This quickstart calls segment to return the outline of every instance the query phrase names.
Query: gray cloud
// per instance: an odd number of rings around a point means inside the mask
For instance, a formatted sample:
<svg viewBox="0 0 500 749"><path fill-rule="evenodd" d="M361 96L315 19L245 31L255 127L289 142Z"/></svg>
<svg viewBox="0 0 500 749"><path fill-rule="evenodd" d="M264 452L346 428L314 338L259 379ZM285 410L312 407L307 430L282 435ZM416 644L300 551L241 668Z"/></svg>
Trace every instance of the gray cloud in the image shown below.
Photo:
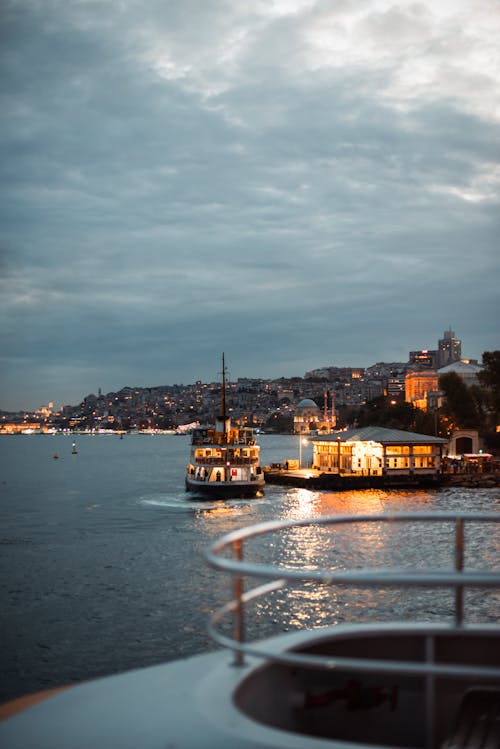
<svg viewBox="0 0 500 749"><path fill-rule="evenodd" d="M1 188L3 334L1 339L3 408L39 405L45 401L75 402L92 390L213 378L220 351L225 348L233 376L302 375L307 369L326 364L368 365L376 360L405 360L409 349L431 346L451 322L471 357L498 346L499 136L498 54L494 42L499 22L491 2L483 0L472 11L460 1L450 10L427 3L406 5L310 2L255 3L246 8L227 2L70 3L15 0L3 6Z"/></svg>

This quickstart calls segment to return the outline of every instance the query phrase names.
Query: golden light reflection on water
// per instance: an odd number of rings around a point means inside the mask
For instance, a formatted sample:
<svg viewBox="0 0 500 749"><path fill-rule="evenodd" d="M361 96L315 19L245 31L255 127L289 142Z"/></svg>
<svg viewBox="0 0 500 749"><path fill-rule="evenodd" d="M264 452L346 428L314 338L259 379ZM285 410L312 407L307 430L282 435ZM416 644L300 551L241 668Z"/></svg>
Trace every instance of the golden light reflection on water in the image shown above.
<svg viewBox="0 0 500 749"><path fill-rule="evenodd" d="M236 526L250 525L260 519L256 515L259 511L258 507L262 503L262 499L258 498L254 498L247 500L221 500L209 502L203 501L199 501L199 507L194 508L194 513L200 521L202 532L206 532L208 527L213 527L216 531L218 535L222 535L235 529Z"/></svg>
<svg viewBox="0 0 500 749"><path fill-rule="evenodd" d="M283 557L281 561L286 567L311 569L325 566L330 569L358 568L407 563L411 567L425 567L428 558L422 551L422 544L406 544L414 540L415 529L408 526L373 522L360 524L334 525L319 528L313 525L289 530L283 534ZM310 519L320 519L326 515L382 515L409 510L430 510L435 500L435 494L424 492L389 492L377 490L317 493L302 488L288 492L289 503L280 516L285 520ZM450 549L448 542L449 530L442 528L437 531L440 545L444 544L449 553ZM423 532L418 528L417 537ZM446 563L450 560L447 554Z"/></svg>
<svg viewBox="0 0 500 749"><path fill-rule="evenodd" d="M368 559L373 560L374 549L385 549L388 529L381 524L370 523L346 526L330 526L318 527L313 523L309 526L289 529L282 534L282 551L281 564L288 568L303 568L308 570L323 567L338 570L346 567L345 553L348 549L349 567L365 566ZM303 489L297 489L290 493L290 501L283 515L283 520L316 519L326 515L347 514L382 514L382 499L385 493L376 491L332 493L318 493Z"/></svg>
<svg viewBox="0 0 500 749"><path fill-rule="evenodd" d="M293 520L309 518L317 514L318 504L318 493L305 489L295 489L292 494L292 500L283 514L283 519L288 520Z"/></svg>
<svg viewBox="0 0 500 749"><path fill-rule="evenodd" d="M290 588L277 594L270 600L257 602L254 608L253 622L260 628L259 636L265 636L278 623L282 631L297 629L315 629L347 622L364 623L378 621L442 621L451 618L453 611L453 597L448 590L427 590L411 594L408 590L387 588L351 588L331 587L324 585L304 585L296 588Z"/></svg>
<svg viewBox="0 0 500 749"><path fill-rule="evenodd" d="M307 570L324 569L333 571L350 569L383 568L419 569L432 567L450 569L453 565L453 524L430 527L426 524L408 523L364 522L323 526L316 525L314 521L328 515L382 515L406 509L428 510L435 500L434 495L421 492L416 508L415 494L398 492L397 496L381 491L335 493L314 493L302 488L288 493L289 500L283 520L312 519L311 525L288 528L275 535L267 550L272 555L272 562L282 568ZM434 620L449 617L453 610L453 597L449 591L374 587L358 588L309 583L291 584L267 601L259 601L256 605L257 618L279 621L284 630L324 627L347 621L358 622L419 619Z"/></svg>
<svg viewBox="0 0 500 749"><path fill-rule="evenodd" d="M332 571L387 567L405 570L452 569L454 562L454 523L449 521L443 524L367 522L321 526L315 523L328 515L392 515L404 511L447 510L447 495L439 492L394 492L374 491L331 493L314 492L304 489L294 489L281 493L279 504L265 504L266 518L294 521L311 519L311 523L262 536L245 543L245 559L250 562L277 565L276 578L280 569L309 570L324 569ZM283 631L323 628L345 622L406 621L451 621L454 609L454 596L448 589L406 589L387 586L359 588L289 580L288 586L250 604L245 626L249 639L271 636ZM478 524L466 539L466 560L474 568L482 568L487 560L494 566L497 559L499 536ZM500 600L494 594L474 591L465 596L468 620L498 621ZM230 514L223 519L228 530L235 527L235 519ZM246 591L263 580L249 579ZM248 523L248 517L237 523L242 526Z"/></svg>
<svg viewBox="0 0 500 749"><path fill-rule="evenodd" d="M399 511L422 509L428 509L433 502L433 495L422 491L417 493L403 491L393 492L372 489L361 491L320 493L316 508L322 514L375 514Z"/></svg>
<svg viewBox="0 0 500 749"><path fill-rule="evenodd" d="M360 492L314 492L304 489L288 490L268 496L276 500L261 504L261 516L255 520L312 521L300 526L283 529L245 542L245 561L276 566L276 578L280 578L280 570L344 570L389 568L405 570L454 569L454 523L384 522L381 517L407 511L425 513L429 510L448 510L464 509L453 505L454 494L445 492L388 492L371 490ZM359 587L289 580L286 586L250 602L245 611L245 639L253 641L290 631L320 629L345 623L405 622L453 622L455 593L445 588L393 588L386 577L379 587ZM465 560L470 569L494 568L498 563L499 534L496 529L472 523L470 531L466 529ZM500 597L494 591L472 590L464 594L465 617L467 622L484 621L497 623L500 618ZM328 516L381 515L380 521L320 526L317 522ZM219 516L227 530L248 524L248 516L238 519L228 514ZM269 581L250 577L245 582L245 591ZM232 636L230 619L225 622L227 635Z"/></svg>

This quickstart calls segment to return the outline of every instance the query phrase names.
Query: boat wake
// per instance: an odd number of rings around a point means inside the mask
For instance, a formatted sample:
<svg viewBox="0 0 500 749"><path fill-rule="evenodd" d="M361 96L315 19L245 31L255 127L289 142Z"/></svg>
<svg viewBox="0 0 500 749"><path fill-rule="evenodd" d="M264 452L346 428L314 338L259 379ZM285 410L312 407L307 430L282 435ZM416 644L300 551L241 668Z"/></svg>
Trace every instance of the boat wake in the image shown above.
<svg viewBox="0 0 500 749"><path fill-rule="evenodd" d="M216 499L212 498L208 500L204 497L197 498L191 494L187 496L183 493L182 495L157 495L153 497L141 497L138 502L143 505L160 507L181 512L185 512L219 510L223 506L228 508L245 506L259 504L264 502L264 497L248 498L220 499Z"/></svg>

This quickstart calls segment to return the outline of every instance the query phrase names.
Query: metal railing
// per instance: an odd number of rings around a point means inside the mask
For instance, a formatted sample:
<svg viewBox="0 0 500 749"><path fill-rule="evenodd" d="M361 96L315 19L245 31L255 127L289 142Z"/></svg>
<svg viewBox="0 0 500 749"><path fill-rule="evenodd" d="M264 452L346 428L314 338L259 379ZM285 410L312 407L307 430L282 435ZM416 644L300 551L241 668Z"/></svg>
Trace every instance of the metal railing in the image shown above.
<svg viewBox="0 0 500 749"><path fill-rule="evenodd" d="M263 645L245 641L246 608L251 602L300 582L310 582L330 586L401 587L448 588L454 591L454 613L452 627L460 628L464 621L464 588L500 588L500 570L464 570L464 527L468 522L500 524L500 513L454 513L422 512L387 515L327 516L289 521L275 521L262 523L226 534L212 545L205 555L210 565L231 575L233 598L213 614L209 622L209 633L215 642L233 651L235 665L243 665L245 654L292 665L299 665L325 669L406 674L431 676L473 676L479 678L500 678L500 668L492 667L433 663L429 659L425 662L396 661L377 659L335 657L306 654L292 651L272 652ZM373 568L350 570L310 569L293 569L274 564L251 563L244 560L244 542L257 537L294 528L310 526L333 526L374 522L390 524L407 522L430 523L454 523L454 568L449 570L421 570ZM272 580L245 591L244 581L246 577ZM218 627L232 615L232 637L225 635ZM233 557L224 556L229 551Z"/></svg>
<svg viewBox="0 0 500 749"><path fill-rule="evenodd" d="M231 466L246 465L259 465L259 457L235 457L233 456L229 457L223 456L215 457L195 456L196 464L205 465L221 465L230 462Z"/></svg>

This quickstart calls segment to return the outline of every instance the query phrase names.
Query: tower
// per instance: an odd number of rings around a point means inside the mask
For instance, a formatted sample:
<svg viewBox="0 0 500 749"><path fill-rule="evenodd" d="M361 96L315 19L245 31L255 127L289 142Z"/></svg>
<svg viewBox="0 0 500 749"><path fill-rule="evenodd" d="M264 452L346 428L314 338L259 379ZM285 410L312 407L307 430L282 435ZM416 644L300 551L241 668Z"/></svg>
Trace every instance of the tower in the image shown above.
<svg viewBox="0 0 500 749"><path fill-rule="evenodd" d="M450 329L444 332L443 338L438 341L438 358L437 365L439 369L461 359L461 341L455 337L455 332Z"/></svg>

